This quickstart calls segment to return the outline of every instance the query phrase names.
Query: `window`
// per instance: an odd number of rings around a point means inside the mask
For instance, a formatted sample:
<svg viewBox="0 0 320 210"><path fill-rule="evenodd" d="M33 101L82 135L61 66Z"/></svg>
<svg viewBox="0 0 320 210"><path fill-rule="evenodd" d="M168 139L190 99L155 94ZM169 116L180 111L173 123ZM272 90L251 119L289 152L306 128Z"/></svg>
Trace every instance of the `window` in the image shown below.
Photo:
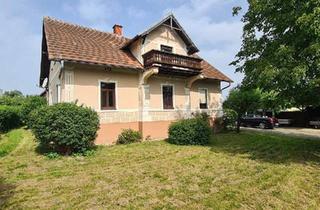
<svg viewBox="0 0 320 210"><path fill-rule="evenodd" d="M162 87L163 103L163 109L174 109L173 104L173 86L171 85L163 85Z"/></svg>
<svg viewBox="0 0 320 210"><path fill-rule="evenodd" d="M200 89L199 90L200 105L200 109L207 109L208 107L207 102L208 90L204 88L202 88Z"/></svg>
<svg viewBox="0 0 320 210"><path fill-rule="evenodd" d="M169 46L164 45L160 45L161 51L164 52L172 53L173 52L173 48Z"/></svg>
<svg viewBox="0 0 320 210"><path fill-rule="evenodd" d="M101 109L104 110L111 110L116 109L115 85L115 83L108 83L102 82L100 83L101 95L101 103L100 101Z"/></svg>

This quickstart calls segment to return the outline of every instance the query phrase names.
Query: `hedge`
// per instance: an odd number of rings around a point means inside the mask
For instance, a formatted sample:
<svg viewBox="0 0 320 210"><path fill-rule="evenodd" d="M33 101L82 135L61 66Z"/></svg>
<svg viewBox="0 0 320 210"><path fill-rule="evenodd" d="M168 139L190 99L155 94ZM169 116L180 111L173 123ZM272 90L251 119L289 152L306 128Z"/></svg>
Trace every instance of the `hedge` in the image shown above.
<svg viewBox="0 0 320 210"><path fill-rule="evenodd" d="M28 124L29 118L29 116L32 111L37 109L41 107L46 105L47 103L45 98L44 97L36 96L27 96L23 101L21 107L21 113L22 121L26 124Z"/></svg>
<svg viewBox="0 0 320 210"><path fill-rule="evenodd" d="M32 112L30 116L30 126L37 139L40 143L40 146L53 151L65 154L76 153L81 153L91 149L94 144L94 142L99 125L99 121L98 114L93 110L89 108L78 106L73 103L61 103L50 106L44 106Z"/></svg>
<svg viewBox="0 0 320 210"><path fill-rule="evenodd" d="M11 129L19 127L21 124L21 109L18 107L12 106L0 105L0 132L5 132Z"/></svg>

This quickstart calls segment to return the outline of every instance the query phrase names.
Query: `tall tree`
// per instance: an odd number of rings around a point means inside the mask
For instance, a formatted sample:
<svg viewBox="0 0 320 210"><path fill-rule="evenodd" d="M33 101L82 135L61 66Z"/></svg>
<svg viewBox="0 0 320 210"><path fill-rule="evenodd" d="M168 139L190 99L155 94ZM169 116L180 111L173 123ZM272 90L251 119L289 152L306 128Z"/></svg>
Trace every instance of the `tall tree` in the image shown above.
<svg viewBox="0 0 320 210"><path fill-rule="evenodd" d="M226 100L225 100L223 104L223 108L231 109L237 112L237 132L240 132L240 122L241 116L245 114L247 112L255 112L261 105L262 92L258 89L244 89L239 87L235 87L237 88L232 89L229 94Z"/></svg>
<svg viewBox="0 0 320 210"><path fill-rule="evenodd" d="M246 74L242 85L254 88L259 87L264 92L274 91L282 99L289 102L293 105L302 108L312 105L320 105L320 0L248 0L249 7L242 19L244 23L242 46L236 56L236 60L230 64L236 65L236 71ZM233 13L238 14L241 8L235 6Z"/></svg>

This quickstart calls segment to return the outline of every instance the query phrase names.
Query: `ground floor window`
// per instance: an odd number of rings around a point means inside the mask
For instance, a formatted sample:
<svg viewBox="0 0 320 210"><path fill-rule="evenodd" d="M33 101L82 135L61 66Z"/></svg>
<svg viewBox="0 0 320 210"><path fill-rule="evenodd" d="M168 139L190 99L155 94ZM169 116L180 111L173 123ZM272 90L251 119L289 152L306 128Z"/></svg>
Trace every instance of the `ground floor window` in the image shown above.
<svg viewBox="0 0 320 210"><path fill-rule="evenodd" d="M200 88L199 91L199 99L200 105L199 103L200 109L207 109L208 107L208 90L205 88Z"/></svg>
<svg viewBox="0 0 320 210"><path fill-rule="evenodd" d="M100 104L102 110L112 110L116 109L116 93L115 88L116 90L115 83L111 83L101 82L100 85L100 90L101 96L100 94L101 99Z"/></svg>
<svg viewBox="0 0 320 210"><path fill-rule="evenodd" d="M163 85L162 88L163 105L163 109L174 109L173 104L173 86L171 85Z"/></svg>

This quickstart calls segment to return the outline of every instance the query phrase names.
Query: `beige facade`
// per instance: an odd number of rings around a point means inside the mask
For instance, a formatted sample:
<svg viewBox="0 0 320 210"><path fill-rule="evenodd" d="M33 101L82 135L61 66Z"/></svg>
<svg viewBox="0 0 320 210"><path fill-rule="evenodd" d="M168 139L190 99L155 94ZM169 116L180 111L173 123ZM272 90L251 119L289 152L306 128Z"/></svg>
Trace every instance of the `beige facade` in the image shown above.
<svg viewBox="0 0 320 210"><path fill-rule="evenodd" d="M77 104L88 106L98 112L101 124L98 137L96 141L99 144L110 144L114 142L123 128L130 128L141 131L144 137L156 139L166 138L169 124L178 119L191 117L194 112L206 112L213 118L220 114L221 110L221 93L220 80L208 79L199 76L187 77L183 77L174 75L164 75L158 74L160 67L154 67L142 70L110 67L103 65L87 64L76 62L51 61L50 65L49 82L48 88L49 90L48 100L50 104L61 102L77 102ZM143 65L143 59L142 55L154 49L159 51L162 45L172 47L172 53L186 56L188 51L185 43L176 32L167 26L161 25L152 31L146 36L138 39L130 45L130 50L133 55ZM115 84L115 110L102 110L101 105L101 82ZM163 104L163 87L169 85L173 87L173 109L164 109ZM200 108L200 101L206 101L208 106L204 109Z"/></svg>
<svg viewBox="0 0 320 210"><path fill-rule="evenodd" d="M167 77L154 74L148 79L147 84L141 84L142 73L136 70L122 69L107 69L101 66L65 63L59 77L57 76L51 81L59 81L49 85L49 103L56 103L57 94L56 89L54 84L60 84L61 92L59 101L64 102L77 102L77 104L88 106L97 111L100 117L101 129L97 142L104 144L109 144L114 142L121 129L128 128L138 129L143 131L144 137L157 138L167 138L167 129L170 123L178 119L190 117L194 112L204 111L208 113L214 118L221 110L221 104L220 100L221 94L219 81L209 80L198 80L193 83L190 89L187 86L188 80L176 77ZM101 110L100 103L100 82L110 82L116 84L116 110ZM163 85L173 85L173 99L174 109L163 109L162 90ZM208 93L208 109L200 109L199 105L200 101L200 95L199 88L207 89ZM155 126L164 128L159 130ZM151 132L154 127L154 133Z"/></svg>
<svg viewBox="0 0 320 210"><path fill-rule="evenodd" d="M181 55L187 55L187 48L185 44L181 38L172 30L167 26L160 26L153 31L147 36L145 37L143 42L143 38L141 38L136 41L131 45L130 49L134 56L143 64L143 60L142 55L153 49L160 50L160 46L163 45L171 46L173 49L173 53Z"/></svg>

